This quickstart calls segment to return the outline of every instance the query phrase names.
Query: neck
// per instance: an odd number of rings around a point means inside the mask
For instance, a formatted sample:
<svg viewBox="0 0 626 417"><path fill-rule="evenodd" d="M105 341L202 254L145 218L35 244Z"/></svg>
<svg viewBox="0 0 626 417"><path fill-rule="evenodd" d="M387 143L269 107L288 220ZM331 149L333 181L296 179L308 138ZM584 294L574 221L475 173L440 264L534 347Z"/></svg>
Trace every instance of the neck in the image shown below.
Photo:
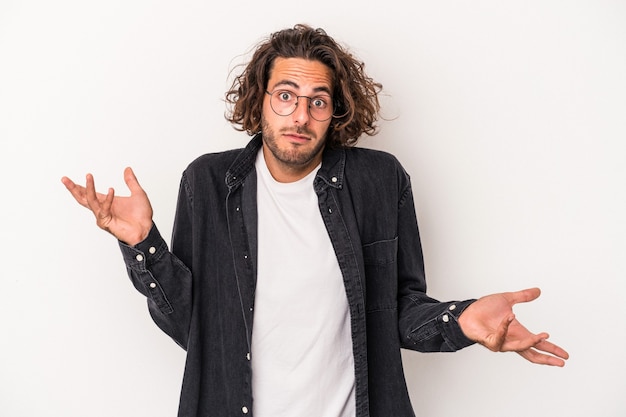
<svg viewBox="0 0 626 417"><path fill-rule="evenodd" d="M274 179L279 182L284 183L294 182L303 178L309 174L321 163L322 157L322 153L321 151L311 159L303 163L294 163L282 161L274 156L271 151L264 144L263 149L263 156L269 171Z"/></svg>

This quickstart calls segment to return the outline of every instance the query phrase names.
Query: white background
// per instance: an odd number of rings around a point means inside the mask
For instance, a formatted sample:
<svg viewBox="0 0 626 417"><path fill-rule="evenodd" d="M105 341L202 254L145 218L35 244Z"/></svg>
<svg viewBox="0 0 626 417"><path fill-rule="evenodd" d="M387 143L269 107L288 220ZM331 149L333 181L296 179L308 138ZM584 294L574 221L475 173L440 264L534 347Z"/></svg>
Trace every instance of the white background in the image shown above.
<svg viewBox="0 0 626 417"><path fill-rule="evenodd" d="M544 292L536 302L516 308L517 315L532 331L546 331L572 354L565 369L532 366L515 354L494 354L477 345L455 354L404 353L409 390L419 417L475 416L626 416L624 344L625 340L626 166L626 1L535 0L531 1L376 1L156 1L2 0L0 7L0 230L2 243L0 281L0 415L10 417L175 416L185 353L151 323L143 300L129 282L114 238L96 228L92 215L74 202L59 180L65 174L82 183L87 172L92 172L101 191L110 186L125 195L122 170L130 164L152 199L157 224L169 241L180 173L191 160L202 153L243 146L249 139L224 122L223 94L229 85L229 72L261 38L271 32L301 22L322 27L366 62L366 70L385 86L384 115L395 120L381 123L380 135L362 140L361 145L395 153L412 176L431 295L445 300L475 297L488 293L539 286Z"/></svg>

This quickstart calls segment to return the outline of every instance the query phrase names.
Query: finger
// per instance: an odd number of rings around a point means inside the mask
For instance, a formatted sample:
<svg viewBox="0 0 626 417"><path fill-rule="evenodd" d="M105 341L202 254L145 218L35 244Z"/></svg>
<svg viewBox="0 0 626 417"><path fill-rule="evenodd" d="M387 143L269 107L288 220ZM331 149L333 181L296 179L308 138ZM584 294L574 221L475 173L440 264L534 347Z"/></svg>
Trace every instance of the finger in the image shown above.
<svg viewBox="0 0 626 417"><path fill-rule="evenodd" d="M66 176L61 177L61 181L68 190L71 191L74 187L75 189L76 185L71 179Z"/></svg>
<svg viewBox="0 0 626 417"><path fill-rule="evenodd" d="M108 192L105 198L101 204L101 210L99 214L100 218L106 218L110 217L111 213L111 208L114 198L114 190L113 188L109 188Z"/></svg>
<svg viewBox="0 0 626 417"><path fill-rule="evenodd" d="M83 206L88 208L86 199L85 194L85 188L76 184L70 179L64 175L61 180L65 187L71 194L79 204Z"/></svg>
<svg viewBox="0 0 626 417"><path fill-rule="evenodd" d="M100 202L97 197L95 190L95 183L92 174L86 174L86 183L85 196L88 207L92 210L97 218L100 211Z"/></svg>
<svg viewBox="0 0 626 417"><path fill-rule="evenodd" d="M522 357L531 362L537 364L545 365L562 367L565 365L565 361L563 359L553 356L544 354L536 351L532 349L528 349L523 351L518 352Z"/></svg>
<svg viewBox="0 0 626 417"><path fill-rule="evenodd" d="M541 293L540 289L535 287L513 292L505 293L506 298L513 304L529 302L534 300L539 297Z"/></svg>
<svg viewBox="0 0 626 417"><path fill-rule="evenodd" d="M535 346L536 349L550 354L563 359L569 359L569 353L563 349L559 346L552 343L544 339Z"/></svg>
<svg viewBox="0 0 626 417"><path fill-rule="evenodd" d="M111 208L114 197L114 192L113 188L109 188L107 195L101 200L96 199L97 209L92 210L96 218L96 224L102 229L110 232L109 228L112 217L111 212Z"/></svg>
<svg viewBox="0 0 626 417"><path fill-rule="evenodd" d="M140 185L131 167L127 167L124 171L124 179L132 195L138 193L144 193L143 189Z"/></svg>
<svg viewBox="0 0 626 417"><path fill-rule="evenodd" d="M535 348L547 339L550 336L546 333L541 333L536 335L532 334L530 336L511 344L507 345L506 348L507 351L514 351L519 352L524 351L531 348Z"/></svg>
<svg viewBox="0 0 626 417"><path fill-rule="evenodd" d="M505 342L509 327L515 318L515 316L511 314L503 319L497 329L494 337L492 342L492 346L486 346L490 349L494 351L502 351Z"/></svg>

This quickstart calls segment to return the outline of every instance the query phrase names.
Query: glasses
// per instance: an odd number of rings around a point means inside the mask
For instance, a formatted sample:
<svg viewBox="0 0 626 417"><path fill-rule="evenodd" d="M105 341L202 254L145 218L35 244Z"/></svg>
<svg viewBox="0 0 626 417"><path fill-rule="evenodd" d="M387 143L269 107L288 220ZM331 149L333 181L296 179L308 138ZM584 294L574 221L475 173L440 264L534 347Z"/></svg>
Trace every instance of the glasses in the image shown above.
<svg viewBox="0 0 626 417"><path fill-rule="evenodd" d="M270 92L266 90L265 93L270 95L270 105L272 109L277 115L284 116L289 116L296 110L300 98L306 98L308 101L308 108L310 116L317 121L323 122L329 120L333 115L333 108L331 96L323 94L312 97L306 96L298 96L294 92L287 90L277 90Z"/></svg>

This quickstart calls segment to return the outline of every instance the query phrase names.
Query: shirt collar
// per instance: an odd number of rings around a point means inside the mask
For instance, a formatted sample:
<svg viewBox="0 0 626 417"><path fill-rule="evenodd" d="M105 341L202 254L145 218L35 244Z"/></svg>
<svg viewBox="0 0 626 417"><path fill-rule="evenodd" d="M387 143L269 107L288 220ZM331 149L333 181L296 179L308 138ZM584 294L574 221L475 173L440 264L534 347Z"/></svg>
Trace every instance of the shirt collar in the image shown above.
<svg viewBox="0 0 626 417"><path fill-rule="evenodd" d="M240 185L243 181L254 169L256 157L260 148L262 147L262 135L259 133L252 138L244 149L239 154L235 159L227 171L225 178L226 185L231 189ZM341 148L336 149L326 147L323 153L322 160L322 165L318 172L314 183L316 187L319 182L324 183L329 186L339 189L343 187L346 156L345 149Z"/></svg>

